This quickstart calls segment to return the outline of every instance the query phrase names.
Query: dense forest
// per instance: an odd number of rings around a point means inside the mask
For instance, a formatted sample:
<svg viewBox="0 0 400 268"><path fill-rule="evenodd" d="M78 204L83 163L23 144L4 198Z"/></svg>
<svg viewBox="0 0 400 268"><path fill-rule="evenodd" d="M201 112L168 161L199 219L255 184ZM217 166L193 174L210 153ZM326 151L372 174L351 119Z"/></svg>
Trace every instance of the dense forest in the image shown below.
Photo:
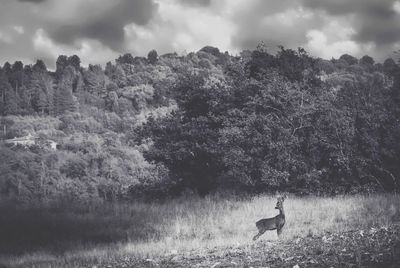
<svg viewBox="0 0 400 268"><path fill-rule="evenodd" d="M159 56L155 50L150 51L147 57L134 57L127 53L104 67L97 65L82 67L78 56L58 56L55 71L49 71L41 59L31 66L18 61L4 64L0 69L0 126L0 198L24 202L35 202L103 200L123 200L172 196L187 192L203 195L214 192L254 193L284 191L300 194L332 194L400 190L400 65L390 58L379 64L367 55L359 59L346 54L337 59L326 60L312 57L303 49L292 50L282 47L275 53L271 53L261 44L255 51L244 51L234 56L213 47L204 47L200 51L182 55L172 53ZM34 140L30 145L14 144L12 138L28 136ZM57 143L56 149L46 146L49 141Z"/></svg>

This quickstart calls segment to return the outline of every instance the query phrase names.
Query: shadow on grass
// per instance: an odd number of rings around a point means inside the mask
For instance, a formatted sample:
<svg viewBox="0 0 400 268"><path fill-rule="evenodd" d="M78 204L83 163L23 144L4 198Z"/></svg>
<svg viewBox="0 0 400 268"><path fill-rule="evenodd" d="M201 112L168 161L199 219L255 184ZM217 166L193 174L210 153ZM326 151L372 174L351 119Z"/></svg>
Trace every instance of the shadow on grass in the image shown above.
<svg viewBox="0 0 400 268"><path fill-rule="evenodd" d="M0 255L12 255L16 256L39 251L43 251L55 254L61 254L67 251L100 246L115 243L121 243L134 240L143 240L148 239L149 234L154 234L154 230L149 230L155 226L158 219L155 215L151 215L151 212L143 210L129 210L128 206L116 209L115 207L106 207L102 209L97 208L92 212L58 208L54 209L20 208L0 206Z"/></svg>

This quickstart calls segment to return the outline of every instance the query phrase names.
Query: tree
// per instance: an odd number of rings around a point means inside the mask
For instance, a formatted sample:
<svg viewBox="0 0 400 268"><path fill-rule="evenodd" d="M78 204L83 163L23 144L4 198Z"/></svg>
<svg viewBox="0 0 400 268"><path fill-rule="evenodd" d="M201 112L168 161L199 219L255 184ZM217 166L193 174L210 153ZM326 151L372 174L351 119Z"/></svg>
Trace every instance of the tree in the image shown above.
<svg viewBox="0 0 400 268"><path fill-rule="evenodd" d="M200 51L208 53L216 57L219 57L220 55L220 50L218 48L210 46L206 46L202 48L201 47Z"/></svg>
<svg viewBox="0 0 400 268"><path fill-rule="evenodd" d="M47 68L45 64L42 60L37 60L35 64L34 64L32 68L34 70L32 71L37 71L37 72L41 71L46 72L47 70Z"/></svg>
<svg viewBox="0 0 400 268"><path fill-rule="evenodd" d="M30 103L32 107L36 112L40 112L42 114L46 113L50 114L54 114L54 82L52 78L43 67L36 67L32 73L29 88L31 98Z"/></svg>
<svg viewBox="0 0 400 268"><path fill-rule="evenodd" d="M150 64L154 64L156 63L158 59L158 55L157 51L153 49L154 50L152 50L148 53L147 58Z"/></svg>
<svg viewBox="0 0 400 268"><path fill-rule="evenodd" d="M21 61L17 61L12 65L11 70L11 71L8 75L11 87L15 90L15 94L19 94L20 92L20 88L23 87L26 80L26 76L24 73L24 66L22 62Z"/></svg>
<svg viewBox="0 0 400 268"><path fill-rule="evenodd" d="M18 100L17 96L12 88L6 86L4 92L5 90L4 97L4 114L9 115L16 115L18 112Z"/></svg>
<svg viewBox="0 0 400 268"><path fill-rule="evenodd" d="M349 65L353 65L358 63L358 59L352 56L347 54L342 54L344 55L340 56L339 60L343 60L344 61Z"/></svg>
<svg viewBox="0 0 400 268"><path fill-rule="evenodd" d="M383 64L383 69L385 73L391 76L394 76L399 72L400 68L392 58L389 58L385 60Z"/></svg>
<svg viewBox="0 0 400 268"><path fill-rule="evenodd" d="M107 62L104 74L107 75L118 87L122 88L126 86L127 86L127 78L124 69L119 65L121 64L114 65L110 62Z"/></svg>
<svg viewBox="0 0 400 268"><path fill-rule="evenodd" d="M80 179L87 175L86 169L87 163L82 159L77 157L77 158L72 159L68 159L65 164L60 167L60 172L66 175L66 177L71 178L76 178Z"/></svg>
<svg viewBox="0 0 400 268"><path fill-rule="evenodd" d="M373 58L367 55L366 55L362 57L359 62L361 63L359 64L372 66L374 63L375 62Z"/></svg>
<svg viewBox="0 0 400 268"><path fill-rule="evenodd" d="M315 64L317 69L321 72L323 72L328 75L334 73L335 71L335 67L332 61L321 59L317 59Z"/></svg>
<svg viewBox="0 0 400 268"><path fill-rule="evenodd" d="M61 78L58 83L55 96L55 103L56 113L59 115L64 113L68 111L74 111L76 108L74 101L74 97L72 91L73 87L74 71L73 67L69 66L67 66L62 73Z"/></svg>
<svg viewBox="0 0 400 268"><path fill-rule="evenodd" d="M306 51L302 48L298 48L297 51L290 49L286 49L282 46L280 46L280 51L277 53L275 61L279 71L279 73L288 78L291 82L297 81L301 81L306 78L309 79L316 79L311 75L315 76L314 69L315 60L310 57ZM309 77L305 75L306 71Z"/></svg>
<svg viewBox="0 0 400 268"><path fill-rule="evenodd" d="M60 76L63 74L64 69L68 66L69 62L68 61L68 57L64 55L61 55L57 58L56 63L56 73L59 77Z"/></svg>
<svg viewBox="0 0 400 268"><path fill-rule="evenodd" d="M9 62L5 62L3 66L3 70L6 75L10 74L11 72L11 64Z"/></svg>
<svg viewBox="0 0 400 268"><path fill-rule="evenodd" d="M115 91L110 91L106 99L106 107L111 111L116 112L114 113L119 113L120 109L119 110L118 96Z"/></svg>
<svg viewBox="0 0 400 268"><path fill-rule="evenodd" d="M257 79L261 78L264 72L270 68L272 68L276 66L275 60L274 56L268 53L265 47L259 45L258 49L251 52L251 58L246 64L246 73L247 71L249 77L255 78Z"/></svg>
<svg viewBox="0 0 400 268"><path fill-rule="evenodd" d="M77 55L73 55L67 58L69 59L67 60L69 65L73 67L77 70L79 71L80 69L81 60L80 59Z"/></svg>
<svg viewBox="0 0 400 268"><path fill-rule="evenodd" d="M207 112L210 106L209 99L207 95L208 89L201 89L204 84L204 77L195 75L181 78L180 82L174 90L176 91L178 104L181 107L173 117L169 117L157 120L150 120L143 130L142 135L146 136L150 134L154 141L154 146L146 155L149 160L160 162L167 166L176 184L183 188L191 188L196 190L203 195L215 188L217 178L221 169L219 156L217 156L218 152L214 150L217 142L218 130L213 126L215 123L213 119L207 116ZM196 102L198 105L191 105Z"/></svg>
<svg viewBox="0 0 400 268"><path fill-rule="evenodd" d="M105 86L105 76L103 71L100 65L92 65L90 64L87 70L83 72L83 77L86 91L90 92L91 93L95 93L101 96L105 97L107 94Z"/></svg>
<svg viewBox="0 0 400 268"><path fill-rule="evenodd" d="M139 85L141 86L129 87L125 87L122 92L122 96L131 101L133 106L138 112L146 108L153 97L154 95L154 88L150 85Z"/></svg>
<svg viewBox="0 0 400 268"><path fill-rule="evenodd" d="M134 59L132 55L133 54L127 53L119 57L116 61L117 63L122 64L134 64Z"/></svg>
<svg viewBox="0 0 400 268"><path fill-rule="evenodd" d="M18 103L17 96L8 81L4 73L0 71L0 83L1 97L0 102L1 100L1 105L0 112L4 115L17 114L18 110Z"/></svg>

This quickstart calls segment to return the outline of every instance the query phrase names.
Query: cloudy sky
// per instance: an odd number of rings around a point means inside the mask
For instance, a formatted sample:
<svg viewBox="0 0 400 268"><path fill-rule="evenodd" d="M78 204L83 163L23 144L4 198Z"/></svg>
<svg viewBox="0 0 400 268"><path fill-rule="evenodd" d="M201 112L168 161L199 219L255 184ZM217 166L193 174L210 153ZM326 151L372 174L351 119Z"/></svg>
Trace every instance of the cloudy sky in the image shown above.
<svg viewBox="0 0 400 268"><path fill-rule="evenodd" d="M346 52L359 57L368 54L380 60L392 55L392 52L400 49L400 0L163 0L0 0L0 64L9 61L22 60L26 63L30 63L39 58L44 59L48 66L54 66L55 59L60 54L76 54L80 56L83 64L92 63L104 63L117 57L123 53L129 52L135 55L147 55L148 51L154 48L161 54L171 52L183 53L197 50L206 45L211 45L234 54L243 49L254 49L261 40L272 49L281 44L289 48L304 47L313 55L325 58L338 57Z"/></svg>

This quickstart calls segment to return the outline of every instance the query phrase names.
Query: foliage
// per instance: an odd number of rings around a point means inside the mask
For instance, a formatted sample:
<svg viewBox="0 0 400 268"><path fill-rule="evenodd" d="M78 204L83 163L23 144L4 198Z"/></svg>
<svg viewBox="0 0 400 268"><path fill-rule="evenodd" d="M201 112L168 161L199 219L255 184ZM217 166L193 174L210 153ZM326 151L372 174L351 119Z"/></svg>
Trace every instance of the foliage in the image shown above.
<svg viewBox="0 0 400 268"><path fill-rule="evenodd" d="M73 82L74 72L73 67L69 66L63 70L61 75L61 79L59 81L56 93L55 94L55 101L56 113L59 115L69 111L74 111L76 107L75 107L73 91Z"/></svg>
<svg viewBox="0 0 400 268"><path fill-rule="evenodd" d="M314 60L302 49L297 51L282 49L275 57L261 49L253 52L251 60L244 65L237 65L234 78L226 74L224 83L208 84L210 71L184 75L173 89L179 110L171 116L148 122L143 130L143 138L151 136L154 144L146 154L149 160L164 163L169 169L172 177L179 181L183 187L195 188L199 193L204 194L213 190L232 187L254 191L272 191L279 190L331 192L336 193L373 182L384 190L398 189L398 169L392 164L398 151L397 145L388 146L387 141L394 139L396 133L390 130L396 123L392 102L390 83L385 76L377 72L371 74L370 70L353 72L348 75L349 80L337 79L334 89L330 87L331 80L325 78L326 84L319 79ZM341 60L351 61L352 66L358 63L345 54ZM364 56L361 65L374 63Z"/></svg>
<svg viewBox="0 0 400 268"><path fill-rule="evenodd" d="M157 62L158 58L158 54L156 50L152 50L148 53L147 57L150 64L155 64Z"/></svg>
<svg viewBox="0 0 400 268"><path fill-rule="evenodd" d="M298 193L326 193L333 194L362 191L398 191L400 186L400 147L397 141L400 134L400 66L392 59L386 59L382 65L366 54L360 60L350 55L343 55L338 59L326 60L314 58L301 48L295 50L282 47L273 55L261 44L255 51L244 51L237 57L209 46L183 56L174 53L159 56L154 49L145 57L134 56L128 53L105 65L105 69L98 65L82 67L78 56L58 56L55 72L49 71L41 60L32 65L25 65L21 62L7 63L0 69L0 87L1 139L8 139L32 134L37 142L34 146L28 147L0 144L2 148L18 166L18 170L2 165L0 172L8 176L0 188L6 198L21 200L84 199L105 199L109 200L174 195L187 191L196 191L203 195L216 191L229 191L258 193L285 190ZM10 178L19 178L22 191L12 192L10 186L17 183ZM51 151L44 145L52 141L58 144L57 151Z"/></svg>

